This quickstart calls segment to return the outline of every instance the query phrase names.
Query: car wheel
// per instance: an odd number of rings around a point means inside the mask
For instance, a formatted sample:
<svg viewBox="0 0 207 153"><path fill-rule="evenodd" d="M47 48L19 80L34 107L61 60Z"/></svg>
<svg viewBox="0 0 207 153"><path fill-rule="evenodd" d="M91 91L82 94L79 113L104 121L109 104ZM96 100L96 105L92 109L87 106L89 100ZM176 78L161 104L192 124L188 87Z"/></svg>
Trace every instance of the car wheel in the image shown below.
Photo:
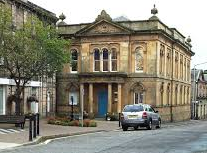
<svg viewBox="0 0 207 153"><path fill-rule="evenodd" d="M150 120L147 126L147 129L150 130L152 129L152 120Z"/></svg>
<svg viewBox="0 0 207 153"><path fill-rule="evenodd" d="M128 127L126 126L122 126L123 131L127 131L128 129Z"/></svg>
<svg viewBox="0 0 207 153"><path fill-rule="evenodd" d="M136 126L135 125L134 130L138 130L138 126Z"/></svg>
<svg viewBox="0 0 207 153"><path fill-rule="evenodd" d="M157 128L161 128L161 120L160 118L157 126Z"/></svg>

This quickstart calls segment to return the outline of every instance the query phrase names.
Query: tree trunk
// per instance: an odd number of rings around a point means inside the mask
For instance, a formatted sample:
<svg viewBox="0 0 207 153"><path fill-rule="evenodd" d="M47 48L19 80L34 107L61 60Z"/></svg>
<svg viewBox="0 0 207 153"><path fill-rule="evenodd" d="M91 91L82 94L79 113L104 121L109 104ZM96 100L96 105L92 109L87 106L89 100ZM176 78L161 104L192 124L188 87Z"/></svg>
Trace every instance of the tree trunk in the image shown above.
<svg viewBox="0 0 207 153"><path fill-rule="evenodd" d="M16 89L15 98L16 96L15 101L16 105L15 106L15 114L17 115L21 115L21 89L20 85L18 85L17 84Z"/></svg>
<svg viewBox="0 0 207 153"><path fill-rule="evenodd" d="M20 95L16 95L15 108L15 113L16 115L20 115L21 113L21 109L20 104L21 106L21 100Z"/></svg>

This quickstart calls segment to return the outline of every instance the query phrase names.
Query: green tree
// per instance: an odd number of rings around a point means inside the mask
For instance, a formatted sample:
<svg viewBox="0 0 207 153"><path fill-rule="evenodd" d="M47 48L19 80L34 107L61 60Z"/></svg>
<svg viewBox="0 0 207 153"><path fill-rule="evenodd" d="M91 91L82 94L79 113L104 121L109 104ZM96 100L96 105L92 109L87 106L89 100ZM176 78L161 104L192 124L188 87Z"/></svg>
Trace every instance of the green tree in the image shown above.
<svg viewBox="0 0 207 153"><path fill-rule="evenodd" d="M26 84L30 81L35 77L46 75L46 76L51 75L63 68L63 64L69 62L69 53L66 48L69 46L69 42L59 37L55 27L42 22L37 17L33 16L28 17L26 23L21 24L23 25L14 26L12 20L12 13L10 9L3 7L0 11L0 57L3 61L3 67L8 73L9 78L14 80L16 84L16 92L13 96L15 97L16 107L16 114L20 114L20 104L21 100L20 98Z"/></svg>

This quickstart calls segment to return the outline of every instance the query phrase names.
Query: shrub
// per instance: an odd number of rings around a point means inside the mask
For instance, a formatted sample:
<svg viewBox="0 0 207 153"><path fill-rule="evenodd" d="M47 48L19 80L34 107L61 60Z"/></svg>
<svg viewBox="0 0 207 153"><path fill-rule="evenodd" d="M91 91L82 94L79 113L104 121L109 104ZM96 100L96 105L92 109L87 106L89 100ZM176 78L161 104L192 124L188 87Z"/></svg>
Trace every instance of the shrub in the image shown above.
<svg viewBox="0 0 207 153"><path fill-rule="evenodd" d="M97 127L97 123L94 121L90 121L89 126L90 127Z"/></svg>
<svg viewBox="0 0 207 153"><path fill-rule="evenodd" d="M119 114L117 113L107 113L106 116L106 120L111 121L118 121L119 119Z"/></svg>
<svg viewBox="0 0 207 153"><path fill-rule="evenodd" d="M85 119L83 122L83 126L85 127L89 127L90 121L89 119Z"/></svg>
<svg viewBox="0 0 207 153"><path fill-rule="evenodd" d="M47 123L50 124L54 124L56 120L54 117L50 117L52 118L48 118Z"/></svg>
<svg viewBox="0 0 207 153"><path fill-rule="evenodd" d="M79 121L78 120L74 120L70 122L70 126L79 126Z"/></svg>
<svg viewBox="0 0 207 153"><path fill-rule="evenodd" d="M69 121L71 120L65 117L64 118L58 117L49 117L47 123L50 124L58 125L67 126L82 126L82 125L81 121L75 120ZM83 126L86 127L96 127L97 125L97 123L96 122L89 119L85 119L83 122Z"/></svg>

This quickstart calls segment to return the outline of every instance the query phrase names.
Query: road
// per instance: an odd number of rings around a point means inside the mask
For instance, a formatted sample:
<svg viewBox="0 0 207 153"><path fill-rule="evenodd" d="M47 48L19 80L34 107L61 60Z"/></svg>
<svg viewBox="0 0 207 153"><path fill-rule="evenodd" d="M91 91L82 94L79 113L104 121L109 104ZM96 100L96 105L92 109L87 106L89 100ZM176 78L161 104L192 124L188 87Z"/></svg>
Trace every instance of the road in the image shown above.
<svg viewBox="0 0 207 153"><path fill-rule="evenodd" d="M171 124L170 126L165 126L160 129L149 130L141 129L135 131L131 130L124 132L121 129L119 130L107 132L102 132L77 136L54 140L46 144L41 144L30 146L21 147L13 149L0 152L5 153L68 153L129 153L176 153L203 152L207 152L207 121L199 121L195 122L191 122Z"/></svg>

